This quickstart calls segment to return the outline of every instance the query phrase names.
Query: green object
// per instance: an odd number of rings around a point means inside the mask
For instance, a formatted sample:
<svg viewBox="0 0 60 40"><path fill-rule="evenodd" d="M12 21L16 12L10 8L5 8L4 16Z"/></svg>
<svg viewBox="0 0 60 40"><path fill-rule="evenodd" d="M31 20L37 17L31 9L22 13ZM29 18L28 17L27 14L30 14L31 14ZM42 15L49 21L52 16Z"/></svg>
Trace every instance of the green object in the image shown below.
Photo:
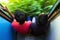
<svg viewBox="0 0 60 40"><path fill-rule="evenodd" d="M51 14L59 8L60 2L59 0L54 4L54 5L50 11L49 13Z"/></svg>
<svg viewBox="0 0 60 40"><path fill-rule="evenodd" d="M22 11L26 13L26 15L32 16L37 15L43 12L44 13L48 13L48 12L56 1L57 0L47 0L49 1L45 0L15 0L11 1L13 0L8 0L8 3L6 3L2 2L3 5L7 6L9 10L13 13L14 13L16 9L20 9Z"/></svg>

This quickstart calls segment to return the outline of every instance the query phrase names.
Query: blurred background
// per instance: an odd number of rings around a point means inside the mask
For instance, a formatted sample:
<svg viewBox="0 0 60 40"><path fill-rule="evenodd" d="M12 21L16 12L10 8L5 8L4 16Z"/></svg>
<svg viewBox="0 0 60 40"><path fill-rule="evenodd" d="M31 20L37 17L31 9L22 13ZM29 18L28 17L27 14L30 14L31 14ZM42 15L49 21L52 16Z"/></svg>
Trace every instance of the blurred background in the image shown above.
<svg viewBox="0 0 60 40"><path fill-rule="evenodd" d="M26 13L26 15L32 16L37 15L41 13L43 13L47 14L50 9L51 9L54 4L55 4L56 0L0 0L0 3L7 7L13 14L16 9L20 9L20 11L22 11Z"/></svg>

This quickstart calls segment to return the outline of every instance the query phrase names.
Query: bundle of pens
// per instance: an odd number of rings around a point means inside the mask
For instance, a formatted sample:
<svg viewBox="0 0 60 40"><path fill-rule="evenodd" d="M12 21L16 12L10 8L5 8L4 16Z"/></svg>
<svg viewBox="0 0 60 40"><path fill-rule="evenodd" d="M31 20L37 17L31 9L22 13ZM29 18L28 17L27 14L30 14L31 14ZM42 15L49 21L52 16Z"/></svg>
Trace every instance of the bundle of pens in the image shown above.
<svg viewBox="0 0 60 40"><path fill-rule="evenodd" d="M0 6L0 16L7 20L7 21L12 22L14 17L14 15L9 11L7 7L4 7L1 3Z"/></svg>

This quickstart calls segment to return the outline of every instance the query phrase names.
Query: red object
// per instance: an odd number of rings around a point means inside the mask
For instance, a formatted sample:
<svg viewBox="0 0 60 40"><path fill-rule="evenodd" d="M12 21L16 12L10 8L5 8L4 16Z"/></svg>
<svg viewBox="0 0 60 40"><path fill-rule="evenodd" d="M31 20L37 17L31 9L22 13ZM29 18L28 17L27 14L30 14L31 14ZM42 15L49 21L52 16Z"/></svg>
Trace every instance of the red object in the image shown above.
<svg viewBox="0 0 60 40"><path fill-rule="evenodd" d="M32 21L25 21L25 23L21 25L18 23L20 22L18 22L14 19L13 23L12 21L12 26L16 31L21 33L22 34L28 34L29 29L31 22Z"/></svg>

